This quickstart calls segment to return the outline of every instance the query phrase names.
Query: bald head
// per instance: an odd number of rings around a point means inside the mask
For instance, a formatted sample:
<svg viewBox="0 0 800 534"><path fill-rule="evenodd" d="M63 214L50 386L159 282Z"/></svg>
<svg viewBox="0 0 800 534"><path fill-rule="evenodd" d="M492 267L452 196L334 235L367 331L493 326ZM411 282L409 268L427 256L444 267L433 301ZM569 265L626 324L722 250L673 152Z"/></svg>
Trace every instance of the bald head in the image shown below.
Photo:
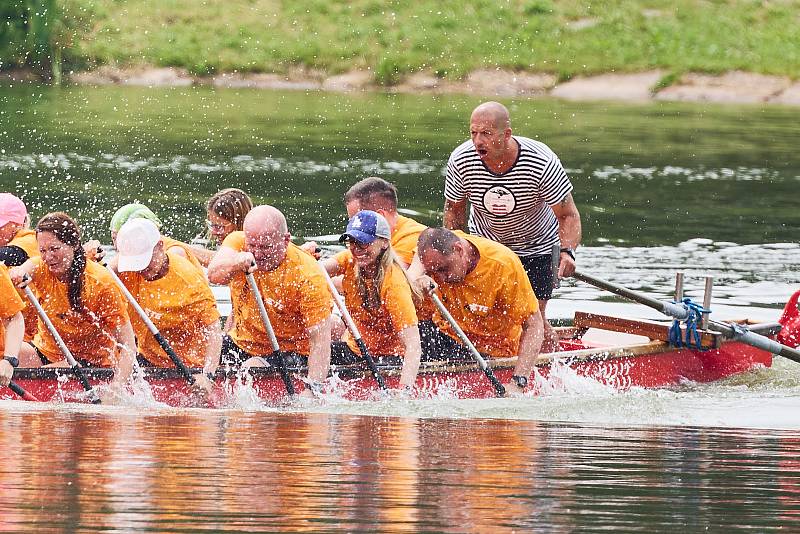
<svg viewBox="0 0 800 534"><path fill-rule="evenodd" d="M498 130L504 130L510 127L510 116L507 108L498 102L490 101L481 104L473 110L471 117L471 122L478 120L491 122Z"/></svg>
<svg viewBox="0 0 800 534"><path fill-rule="evenodd" d="M276 269L284 260L290 240L286 220L283 214L277 209L271 206L265 205L253 208L247 215L244 220L245 245L247 250L252 253L259 270L268 271Z"/></svg>
<svg viewBox="0 0 800 534"><path fill-rule="evenodd" d="M286 220L283 214L277 208L267 205L254 207L245 217L243 227L246 234L252 234L259 235L269 233L283 234L288 233L288 228Z"/></svg>

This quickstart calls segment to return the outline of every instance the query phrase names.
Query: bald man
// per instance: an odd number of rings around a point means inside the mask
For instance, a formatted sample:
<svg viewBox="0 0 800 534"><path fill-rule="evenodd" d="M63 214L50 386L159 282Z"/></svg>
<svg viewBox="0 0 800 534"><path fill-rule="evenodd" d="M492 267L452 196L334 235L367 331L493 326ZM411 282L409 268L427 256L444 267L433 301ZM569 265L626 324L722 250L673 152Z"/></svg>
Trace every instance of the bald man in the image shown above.
<svg viewBox="0 0 800 534"><path fill-rule="evenodd" d="M314 258L291 243L286 221L282 213L272 206L258 206L251 210L244 220L243 230L229 234L207 268L210 283L230 285L234 325L223 339L222 362L231 365L239 365L257 356L264 357L274 365L275 356L253 295L246 282L246 273L252 272L261 294L285 361L289 364L308 364L308 380L305 396L321 390L321 383L327 378L330 361L330 318L332 303L326 280Z"/></svg>
<svg viewBox="0 0 800 534"><path fill-rule="evenodd" d="M581 239L581 220L571 194L573 187L559 159L551 149L541 142L512 134L509 112L501 103L487 102L476 107L470 118L470 138L452 152L447 165L445 184L444 227L455 230L467 229L471 233L502 243L519 256L537 297L545 331L542 352L550 352L557 348L557 339L545 316L545 309L553 288L553 245L560 245L558 277L569 277L575 270L575 251Z"/></svg>

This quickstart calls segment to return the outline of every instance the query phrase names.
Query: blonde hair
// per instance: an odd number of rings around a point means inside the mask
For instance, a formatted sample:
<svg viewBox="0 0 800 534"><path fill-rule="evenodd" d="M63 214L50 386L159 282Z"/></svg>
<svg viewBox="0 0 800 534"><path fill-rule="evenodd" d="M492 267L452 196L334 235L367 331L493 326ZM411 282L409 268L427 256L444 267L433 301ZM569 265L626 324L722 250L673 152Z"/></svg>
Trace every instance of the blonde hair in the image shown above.
<svg viewBox="0 0 800 534"><path fill-rule="evenodd" d="M384 238L379 238L386 241L388 246L382 253L378 261L377 271L373 284L367 284L367 279L361 274L357 264L355 268L356 286L364 308L369 310L379 308L382 304L380 293L386 273L394 266L402 272L408 283L413 295L420 297L420 295L414 290L414 286L411 282L405 269L400 262L389 241Z"/></svg>

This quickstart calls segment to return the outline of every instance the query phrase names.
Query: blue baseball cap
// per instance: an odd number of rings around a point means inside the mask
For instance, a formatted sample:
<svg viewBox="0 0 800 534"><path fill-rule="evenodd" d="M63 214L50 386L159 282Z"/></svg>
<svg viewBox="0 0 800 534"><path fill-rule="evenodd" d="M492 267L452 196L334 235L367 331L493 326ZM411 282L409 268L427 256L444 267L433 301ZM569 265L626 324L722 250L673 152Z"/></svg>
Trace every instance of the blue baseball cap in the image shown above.
<svg viewBox="0 0 800 534"><path fill-rule="evenodd" d="M391 239L391 231L388 223L384 217L378 213L370 210L362 210L355 214L349 221L345 232L339 239L340 243L344 241L349 237L354 239L359 242L370 244L377 238Z"/></svg>

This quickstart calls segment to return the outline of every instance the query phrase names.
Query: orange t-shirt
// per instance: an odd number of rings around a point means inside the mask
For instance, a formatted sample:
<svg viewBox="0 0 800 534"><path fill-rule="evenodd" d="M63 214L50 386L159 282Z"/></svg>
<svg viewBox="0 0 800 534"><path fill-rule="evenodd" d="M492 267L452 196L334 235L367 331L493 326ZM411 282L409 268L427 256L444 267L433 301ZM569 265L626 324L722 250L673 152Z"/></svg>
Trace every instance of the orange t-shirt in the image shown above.
<svg viewBox="0 0 800 534"><path fill-rule="evenodd" d="M203 267L188 244L182 242L172 238L162 235L163 245L165 252L174 247L178 247L182 249L186 255L186 259L190 261L201 273L204 273Z"/></svg>
<svg viewBox="0 0 800 534"><path fill-rule="evenodd" d="M475 269L459 284L440 284L438 290L443 304L479 351L497 357L514 356L518 353L523 321L538 311L538 303L528 278L517 255L505 246L490 240L456 231L457 236L464 238L477 247L480 257ZM448 323L437 311L433 318L440 329L458 341L457 336Z"/></svg>
<svg viewBox="0 0 800 534"><path fill-rule="evenodd" d="M308 355L310 349L307 329L330 317L332 306L331 296L321 269L314 258L293 244L289 244L284 261L273 271L255 271L254 277L263 299L270 320L281 350ZM244 273L237 273L229 282L234 318L234 327L229 333L235 344L250 354L257 355L271 354L273 350L251 291ZM236 231L227 236L222 245L238 252L245 251L245 236L243 231Z"/></svg>
<svg viewBox="0 0 800 534"><path fill-rule="evenodd" d="M38 258L40 254L36 237L35 231L28 229L20 229L8 244L10 246L16 246L25 251L29 258ZM25 309L23 311L23 315L25 323L25 333L24 340L29 343L36 334L38 317L35 308L24 300L24 291L18 288L17 290L25 305ZM35 290L35 286L31 285L32 289Z"/></svg>
<svg viewBox="0 0 800 534"><path fill-rule="evenodd" d="M358 289L354 259L348 250L336 256L340 269L344 269L343 290L348 310L370 352L382 355L405 355L405 346L398 334L404 329L417 324L417 317L412 297L412 292L404 275L398 266L392 265L384 277L383 283L380 289L381 306L374 309L366 309ZM359 350L352 336L348 334L347 343L357 355Z"/></svg>
<svg viewBox="0 0 800 534"><path fill-rule="evenodd" d="M413 257L417 249L417 243L419 235L428 227L410 218L398 215L396 221L390 240L391 245L398 258L408 266L412 263Z"/></svg>
<svg viewBox="0 0 800 534"><path fill-rule="evenodd" d="M112 366L117 347L112 332L128 321L127 303L108 271L94 261L88 261L84 270L81 297L83 310L79 312L74 311L69 304L67 285L57 280L46 265L39 261L33 276L42 307L74 357L83 359L99 366ZM52 362L61 361L65 359L54 339L40 319L37 333L32 343Z"/></svg>
<svg viewBox="0 0 800 534"><path fill-rule="evenodd" d="M0 263L0 319L7 320L25 308L25 303L19 295L15 286L14 286L8 273L8 269L4 264ZM5 329L1 321L0 324L0 357L5 347Z"/></svg>
<svg viewBox="0 0 800 534"><path fill-rule="evenodd" d="M130 292L182 361L189 367L203 367L207 342L204 336L205 328L220 317L213 294L202 273L197 270L189 260L178 255L174 252L166 252L169 262L167 274L158 280L147 281L137 272L121 272L120 278ZM137 339L138 351L151 363L160 367L173 367L174 365L131 305L128 310Z"/></svg>

